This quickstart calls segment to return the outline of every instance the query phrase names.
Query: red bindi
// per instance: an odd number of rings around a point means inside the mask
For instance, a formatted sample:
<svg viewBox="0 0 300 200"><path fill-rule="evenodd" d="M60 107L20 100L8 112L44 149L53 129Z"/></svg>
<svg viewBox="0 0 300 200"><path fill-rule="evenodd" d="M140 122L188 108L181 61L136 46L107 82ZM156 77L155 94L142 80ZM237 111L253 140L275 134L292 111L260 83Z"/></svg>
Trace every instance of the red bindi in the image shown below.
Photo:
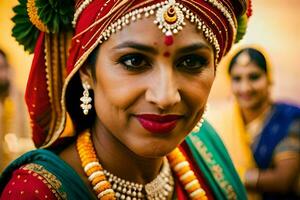
<svg viewBox="0 0 300 200"><path fill-rule="evenodd" d="M170 53L168 52L164 52L163 56L166 57L170 57Z"/></svg>
<svg viewBox="0 0 300 200"><path fill-rule="evenodd" d="M166 35L165 38L164 43L168 46L172 45L174 41L173 35Z"/></svg>

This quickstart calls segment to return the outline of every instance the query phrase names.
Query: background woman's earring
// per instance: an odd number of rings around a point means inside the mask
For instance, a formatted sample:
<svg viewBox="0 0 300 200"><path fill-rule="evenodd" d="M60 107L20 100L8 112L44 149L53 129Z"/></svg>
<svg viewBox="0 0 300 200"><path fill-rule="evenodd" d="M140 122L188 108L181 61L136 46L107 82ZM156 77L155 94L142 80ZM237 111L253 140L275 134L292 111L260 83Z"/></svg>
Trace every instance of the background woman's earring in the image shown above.
<svg viewBox="0 0 300 200"><path fill-rule="evenodd" d="M89 92L90 86L87 82L84 82L83 84L82 82L83 90L84 88L83 95L80 99L80 101L83 103L79 106L82 108L84 114L87 115L88 115L89 110L93 107L92 106L90 103L92 100L93 99L89 96Z"/></svg>
<svg viewBox="0 0 300 200"><path fill-rule="evenodd" d="M200 120L193 129L192 132L197 133L199 132L201 127L202 127L204 120L205 115L206 117L207 110L207 106L206 104L204 112Z"/></svg>

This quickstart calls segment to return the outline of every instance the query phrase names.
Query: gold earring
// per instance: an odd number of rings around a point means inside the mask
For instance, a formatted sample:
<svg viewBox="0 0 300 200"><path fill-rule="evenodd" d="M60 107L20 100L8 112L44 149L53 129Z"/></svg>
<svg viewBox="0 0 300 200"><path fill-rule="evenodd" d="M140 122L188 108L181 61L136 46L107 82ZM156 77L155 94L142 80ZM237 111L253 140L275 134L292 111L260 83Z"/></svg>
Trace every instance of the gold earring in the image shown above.
<svg viewBox="0 0 300 200"><path fill-rule="evenodd" d="M193 129L192 132L197 133L199 132L203 124L205 116L206 116L207 112L207 105L206 105L202 116L200 120Z"/></svg>
<svg viewBox="0 0 300 200"><path fill-rule="evenodd" d="M90 103L92 100L92 99L89 95L89 89L92 87L87 83L89 82L83 82L82 84L84 91L83 90L83 95L80 99L80 101L83 103L79 106L82 108L84 115L88 115L89 110L93 107L92 106Z"/></svg>

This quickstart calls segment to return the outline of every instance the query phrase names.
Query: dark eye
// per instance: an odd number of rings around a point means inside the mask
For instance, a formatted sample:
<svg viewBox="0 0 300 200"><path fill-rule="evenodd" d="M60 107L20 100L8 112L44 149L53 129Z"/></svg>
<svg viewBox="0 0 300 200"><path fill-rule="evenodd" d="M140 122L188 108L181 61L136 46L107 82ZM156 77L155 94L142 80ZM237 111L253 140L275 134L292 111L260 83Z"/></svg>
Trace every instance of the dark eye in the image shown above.
<svg viewBox="0 0 300 200"><path fill-rule="evenodd" d="M203 69L203 67L207 65L208 63L208 59L202 56L196 55L187 55L189 56L185 56L178 60L176 67L187 71L197 71Z"/></svg>
<svg viewBox="0 0 300 200"><path fill-rule="evenodd" d="M118 62L125 66L127 70L135 71L142 70L150 66L150 64L147 60L146 57L140 54L128 54L130 55L126 55L120 58Z"/></svg>
<svg viewBox="0 0 300 200"><path fill-rule="evenodd" d="M231 77L232 81L236 82L240 82L241 81L241 77L239 76L233 76Z"/></svg>
<svg viewBox="0 0 300 200"><path fill-rule="evenodd" d="M253 73L249 75L249 80L251 81L255 81L259 79L260 79L261 75L262 74L255 73Z"/></svg>

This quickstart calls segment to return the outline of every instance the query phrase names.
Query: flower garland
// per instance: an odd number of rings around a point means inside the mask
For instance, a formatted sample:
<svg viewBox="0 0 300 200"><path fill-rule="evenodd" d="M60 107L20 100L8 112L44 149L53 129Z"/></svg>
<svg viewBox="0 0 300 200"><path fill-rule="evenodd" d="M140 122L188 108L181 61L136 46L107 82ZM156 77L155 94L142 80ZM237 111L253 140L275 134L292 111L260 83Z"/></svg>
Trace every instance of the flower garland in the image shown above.
<svg viewBox="0 0 300 200"><path fill-rule="evenodd" d="M77 151L78 151L82 166L89 180L98 199L105 200L113 200L121 197L116 195L115 191L112 188L111 183L107 180L106 176L107 172L103 168L99 162L91 139L91 135L89 132L85 131L78 136L77 141ZM185 157L179 149L178 147L167 156L169 163L171 167L189 195L190 199L195 200L207 200L206 192L202 189L198 180ZM170 190L166 189L166 193L171 191L172 180L167 181L170 185L166 184ZM162 170L164 174L167 170ZM164 168L166 168L164 164Z"/></svg>

